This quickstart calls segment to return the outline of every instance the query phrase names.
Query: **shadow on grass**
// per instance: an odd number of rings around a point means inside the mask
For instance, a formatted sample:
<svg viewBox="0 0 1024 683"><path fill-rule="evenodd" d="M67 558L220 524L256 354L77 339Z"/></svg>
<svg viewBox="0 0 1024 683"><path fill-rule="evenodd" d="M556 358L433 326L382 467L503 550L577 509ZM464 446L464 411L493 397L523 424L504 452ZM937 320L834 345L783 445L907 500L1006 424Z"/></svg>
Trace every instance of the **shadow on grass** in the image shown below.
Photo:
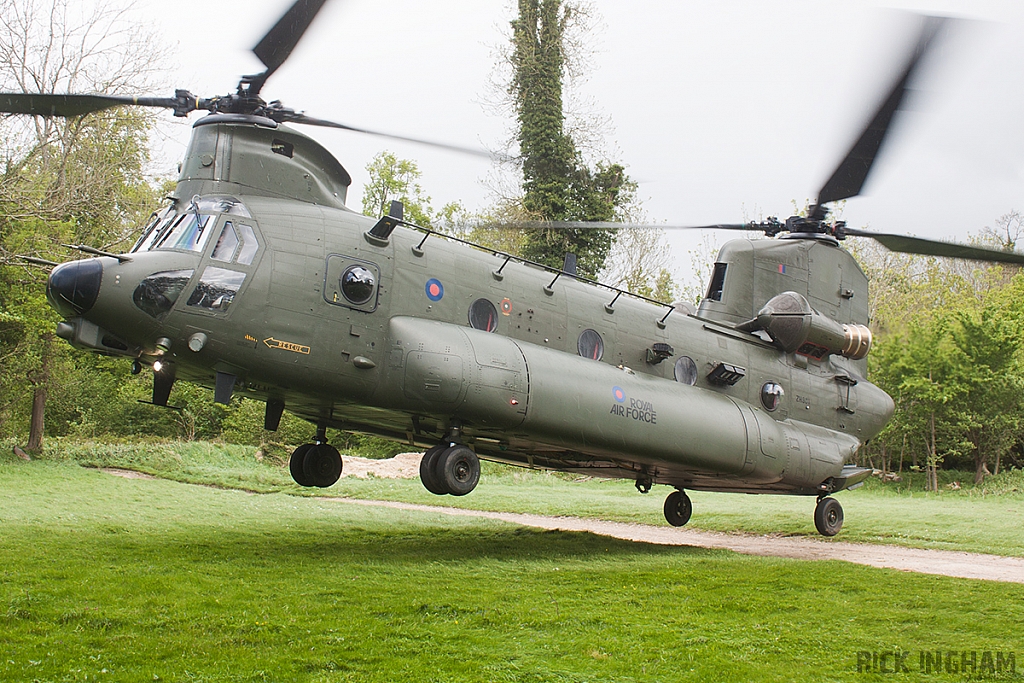
<svg viewBox="0 0 1024 683"><path fill-rule="evenodd" d="M421 521L414 529L404 529L399 525L383 530L376 526L357 523L347 528L336 526L320 529L246 525L245 530L194 526L164 532L115 526L96 527L92 531L55 529L48 532L51 545L95 546L101 555L129 552L163 558L174 558L182 562L235 562L278 566L281 561L299 565L335 559L343 563L403 565L456 565L490 561L501 563L521 561L555 563L584 558L631 559L660 556L691 558L720 556L732 553L707 549L639 544L600 536L586 532L543 531L495 523L474 524L451 528L424 525ZM310 528L316 525L316 519L310 519Z"/></svg>

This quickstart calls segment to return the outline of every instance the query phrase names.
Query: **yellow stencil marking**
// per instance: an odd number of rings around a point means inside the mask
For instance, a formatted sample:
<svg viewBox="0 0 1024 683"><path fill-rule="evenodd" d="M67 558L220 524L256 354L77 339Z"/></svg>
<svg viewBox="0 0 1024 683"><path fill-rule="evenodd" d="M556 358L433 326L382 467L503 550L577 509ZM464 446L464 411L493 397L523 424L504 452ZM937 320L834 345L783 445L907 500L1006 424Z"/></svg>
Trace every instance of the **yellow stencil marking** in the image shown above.
<svg viewBox="0 0 1024 683"><path fill-rule="evenodd" d="M277 340L272 337L262 340L270 349L279 349L307 355L310 353L310 347L287 341Z"/></svg>

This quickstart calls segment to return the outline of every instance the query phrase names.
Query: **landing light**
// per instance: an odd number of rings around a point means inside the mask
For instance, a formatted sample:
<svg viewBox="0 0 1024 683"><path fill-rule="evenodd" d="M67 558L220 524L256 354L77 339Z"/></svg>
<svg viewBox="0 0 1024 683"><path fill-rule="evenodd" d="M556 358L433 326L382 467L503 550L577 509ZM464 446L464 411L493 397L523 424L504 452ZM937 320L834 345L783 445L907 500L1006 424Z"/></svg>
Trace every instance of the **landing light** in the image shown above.
<svg viewBox="0 0 1024 683"><path fill-rule="evenodd" d="M163 368L163 362L158 360L153 363L152 367L154 371L154 372L159 373Z"/></svg>

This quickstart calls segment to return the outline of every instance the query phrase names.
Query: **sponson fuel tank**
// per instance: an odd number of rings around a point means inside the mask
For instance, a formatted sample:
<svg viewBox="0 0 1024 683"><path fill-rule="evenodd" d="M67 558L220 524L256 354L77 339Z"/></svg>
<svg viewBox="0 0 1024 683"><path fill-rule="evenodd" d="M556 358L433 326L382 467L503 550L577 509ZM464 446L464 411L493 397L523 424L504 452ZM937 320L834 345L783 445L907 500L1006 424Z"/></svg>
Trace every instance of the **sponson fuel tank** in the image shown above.
<svg viewBox="0 0 1024 683"><path fill-rule="evenodd" d="M836 475L843 465L840 450L816 467L808 461L810 444L797 425L780 423L761 411L722 394L570 355L540 346L457 325L398 316L390 321L391 355L378 396L388 407L462 420L478 432L502 435L529 434L531 439L584 454L661 465L682 473L717 472L749 483L791 481L795 474L820 480ZM803 444L794 451L790 444Z"/></svg>

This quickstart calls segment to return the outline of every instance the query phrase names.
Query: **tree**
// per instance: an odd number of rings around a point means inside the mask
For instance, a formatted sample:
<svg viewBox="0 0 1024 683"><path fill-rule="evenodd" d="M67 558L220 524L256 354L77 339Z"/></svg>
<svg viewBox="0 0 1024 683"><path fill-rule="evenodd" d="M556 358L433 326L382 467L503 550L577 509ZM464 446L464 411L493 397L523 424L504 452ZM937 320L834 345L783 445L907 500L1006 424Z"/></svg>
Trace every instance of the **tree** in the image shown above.
<svg viewBox="0 0 1024 683"><path fill-rule="evenodd" d="M664 231L639 228L628 228L619 232L608 258L608 264L604 279L614 285L630 292L672 304L676 299L677 289L669 269L670 253L668 245L663 241Z"/></svg>
<svg viewBox="0 0 1024 683"><path fill-rule="evenodd" d="M425 194L419 183L421 172L413 160L400 159L391 151L383 151L375 156L366 167L368 178L362 199L363 214L377 219L388 212L392 201L397 200L403 203L405 219L422 227L433 228L448 232L460 232L467 219L465 209L457 202L450 202L435 212L431 204L431 198Z"/></svg>
<svg viewBox="0 0 1024 683"><path fill-rule="evenodd" d="M635 194L635 184L629 179L622 164L601 162L591 168L585 164L572 137L567 133L562 93L567 59L567 34L585 13L580 5L570 0L518 0L519 15L512 23L511 52L509 56L512 73L508 91L513 101L518 123L517 137L522 162L523 186L522 209L527 219L558 221L610 221L617 219L617 209ZM588 229L572 230L543 229L529 232L523 237L522 256L558 268L566 251L576 254L579 274L594 279L603 268L614 240L613 231Z"/></svg>
<svg viewBox="0 0 1024 683"><path fill-rule="evenodd" d="M410 160L400 159L391 151L382 151L373 158L366 167L369 178L365 186L362 202L363 213L368 216L378 218L388 213L392 201L397 200L403 203L406 220L429 228L431 211L430 206L431 198L424 195L421 187L418 182L421 174L416 163Z"/></svg>
<svg viewBox="0 0 1024 683"><path fill-rule="evenodd" d="M22 414L30 412L29 448L39 449L44 431L44 408L49 397L60 394L63 387L92 381L100 367L96 358L68 358L67 347L54 341L52 331L57 317L43 299L45 274L16 260L16 254L29 254L59 261L67 257L59 244L77 241L109 249L121 246L154 206L157 194L146 178L148 138L154 119L148 114L125 110L112 110L70 119L8 117L1 122L3 165L0 175L0 329L0 427L9 432L23 423ZM135 92L148 86L162 55L145 26L129 22L126 9L101 2L94 4L72 3L67 0L0 0L0 89L33 92ZM32 411L23 409L31 401Z"/></svg>
<svg viewBox="0 0 1024 683"><path fill-rule="evenodd" d="M881 254L881 260L864 265L872 281L873 295L871 305L878 340L869 358L872 379L896 401L895 417L874 442L883 454L909 451L916 464L918 452L923 452L930 489L937 490L937 466L973 466L976 484L1017 445L1022 422L1024 375L1021 359L1024 281L1019 274L1007 281L1001 267L988 265L968 273L962 264L948 264L938 260Z"/></svg>

